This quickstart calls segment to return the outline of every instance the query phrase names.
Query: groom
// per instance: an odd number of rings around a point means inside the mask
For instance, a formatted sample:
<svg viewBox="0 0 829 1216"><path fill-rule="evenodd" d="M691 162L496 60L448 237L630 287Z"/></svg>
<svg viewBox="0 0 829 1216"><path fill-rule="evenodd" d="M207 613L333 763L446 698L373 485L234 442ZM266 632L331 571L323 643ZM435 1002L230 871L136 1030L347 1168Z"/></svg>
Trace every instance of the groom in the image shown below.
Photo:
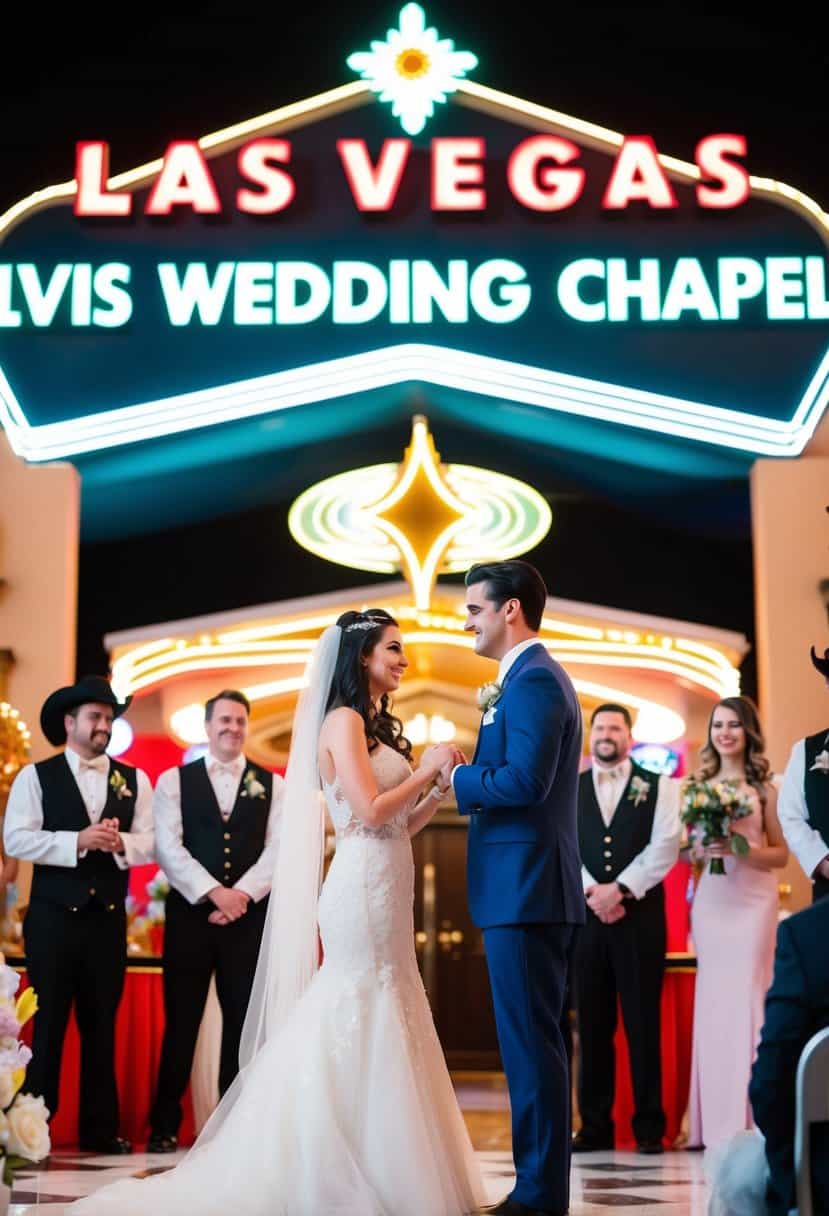
<svg viewBox="0 0 829 1216"><path fill-rule="evenodd" d="M497 684L485 687L489 694L473 762L456 766L452 776L459 812L470 816L467 869L472 920L482 928L494 1002L499 1043L510 1095L516 1186L510 1195L490 1211L508 1216L560 1216L568 1210L570 1158L570 1084L567 1058L560 1023L575 928L585 920L577 828L577 795L582 732L581 710L570 679L537 638L548 592L538 571L527 562L506 561L474 566L466 575L467 630L475 634L475 652L500 662Z"/></svg>

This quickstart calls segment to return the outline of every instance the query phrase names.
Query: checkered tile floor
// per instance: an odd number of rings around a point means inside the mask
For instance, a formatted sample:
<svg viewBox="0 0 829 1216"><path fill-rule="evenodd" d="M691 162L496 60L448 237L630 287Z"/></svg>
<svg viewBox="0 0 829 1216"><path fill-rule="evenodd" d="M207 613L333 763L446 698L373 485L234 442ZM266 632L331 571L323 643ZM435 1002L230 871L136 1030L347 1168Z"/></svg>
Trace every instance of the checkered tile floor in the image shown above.
<svg viewBox="0 0 829 1216"><path fill-rule="evenodd" d="M645 1161L632 1152L581 1154L574 1162L571 1216L596 1216L603 1211L618 1208L635 1208L638 1216L658 1213L662 1216L705 1216L707 1197L700 1154L678 1152ZM70 1202L120 1177L168 1169L179 1157L174 1155L156 1156L139 1153L129 1157L110 1158L77 1153L54 1154L40 1169L18 1173L12 1197L11 1216L40 1213L59 1216ZM512 1159L507 1151L479 1151L479 1157L491 1203L508 1194L513 1182Z"/></svg>

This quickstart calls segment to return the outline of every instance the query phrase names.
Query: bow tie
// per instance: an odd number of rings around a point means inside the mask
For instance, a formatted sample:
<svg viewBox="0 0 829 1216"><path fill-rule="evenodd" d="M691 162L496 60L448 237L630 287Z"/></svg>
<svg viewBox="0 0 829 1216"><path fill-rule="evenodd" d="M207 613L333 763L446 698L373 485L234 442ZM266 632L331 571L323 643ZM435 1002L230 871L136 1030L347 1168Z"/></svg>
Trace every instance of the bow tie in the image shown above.
<svg viewBox="0 0 829 1216"><path fill-rule="evenodd" d="M611 769L605 769L597 768L598 779L600 783L607 781L618 780L624 777L624 766L618 766Z"/></svg>
<svg viewBox="0 0 829 1216"><path fill-rule="evenodd" d="M89 770L105 773L108 769L108 757L105 755L89 760L81 759L79 767L81 772Z"/></svg>
<svg viewBox="0 0 829 1216"><path fill-rule="evenodd" d="M235 776L235 767L232 765L223 764L219 762L215 762L210 765L209 769L210 775L222 775Z"/></svg>

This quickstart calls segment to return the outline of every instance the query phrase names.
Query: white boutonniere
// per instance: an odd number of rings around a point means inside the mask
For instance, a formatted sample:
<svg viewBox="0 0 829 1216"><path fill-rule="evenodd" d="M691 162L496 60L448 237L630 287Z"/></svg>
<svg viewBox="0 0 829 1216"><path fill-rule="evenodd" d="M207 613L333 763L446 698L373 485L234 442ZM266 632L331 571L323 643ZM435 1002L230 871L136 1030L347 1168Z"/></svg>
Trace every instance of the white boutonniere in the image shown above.
<svg viewBox="0 0 829 1216"><path fill-rule="evenodd" d="M814 762L809 771L818 771L829 775L829 751L825 747L816 757Z"/></svg>
<svg viewBox="0 0 829 1216"><path fill-rule="evenodd" d="M265 787L257 778L255 771L252 769L248 769L243 778L243 788L240 794L241 797L260 798L264 798L266 793Z"/></svg>
<svg viewBox="0 0 829 1216"><path fill-rule="evenodd" d="M477 692L477 704L481 711L485 713L489 711L496 703L499 699L502 693L502 688L500 684L496 682L489 682L480 687Z"/></svg>
<svg viewBox="0 0 829 1216"><path fill-rule="evenodd" d="M646 799L650 791L651 786L650 782L636 775L633 775L627 797L627 800L633 802L634 806L637 806Z"/></svg>
<svg viewBox="0 0 829 1216"><path fill-rule="evenodd" d="M109 779L109 785L119 801L126 797L131 797L132 793L124 776L117 769L113 769Z"/></svg>

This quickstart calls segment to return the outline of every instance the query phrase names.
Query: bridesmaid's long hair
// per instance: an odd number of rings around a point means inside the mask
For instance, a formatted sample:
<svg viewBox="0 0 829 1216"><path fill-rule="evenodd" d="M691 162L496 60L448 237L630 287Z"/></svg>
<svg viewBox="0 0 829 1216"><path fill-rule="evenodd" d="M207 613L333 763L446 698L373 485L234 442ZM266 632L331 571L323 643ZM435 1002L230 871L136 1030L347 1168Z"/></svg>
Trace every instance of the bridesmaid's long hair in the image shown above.
<svg viewBox="0 0 829 1216"><path fill-rule="evenodd" d="M362 716L369 752L374 751L380 743L384 743L411 761L412 745L404 736L402 722L391 713L389 695L384 693L376 706L371 698L367 671L363 661L370 656L389 626L397 626L396 620L383 609L369 609L365 612L346 611L336 622L343 632L325 713L343 706L356 710Z"/></svg>
<svg viewBox="0 0 829 1216"><path fill-rule="evenodd" d="M701 748L699 777L705 781L715 776L721 769L721 757L712 741L711 730L714 715L719 707L723 707L733 712L739 719L744 731L745 739L744 765L747 783L756 790L763 806L766 802L766 789L771 777L770 764L765 755L765 742L757 708L750 698L743 696L723 698L714 708L709 719L707 743Z"/></svg>

